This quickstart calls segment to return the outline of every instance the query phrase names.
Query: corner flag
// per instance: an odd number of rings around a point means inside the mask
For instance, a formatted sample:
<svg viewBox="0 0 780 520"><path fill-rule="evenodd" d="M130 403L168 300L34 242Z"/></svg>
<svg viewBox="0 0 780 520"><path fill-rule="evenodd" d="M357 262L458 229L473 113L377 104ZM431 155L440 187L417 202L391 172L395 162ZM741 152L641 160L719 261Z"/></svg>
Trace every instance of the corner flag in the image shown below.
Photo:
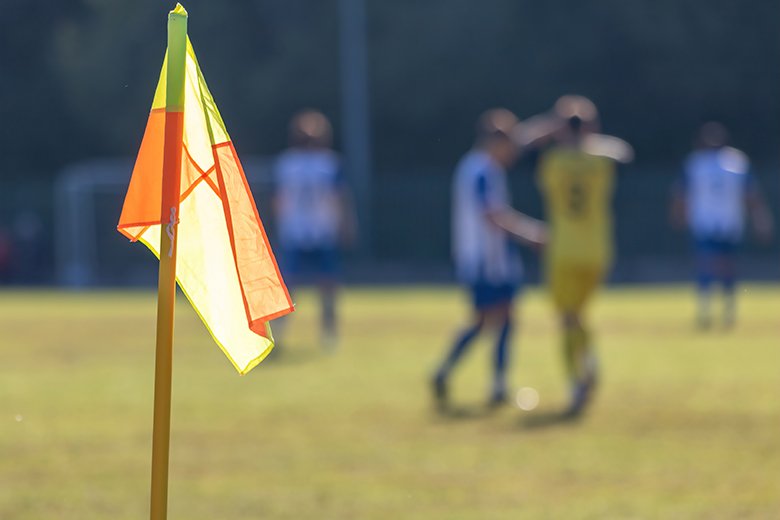
<svg viewBox="0 0 780 520"><path fill-rule="evenodd" d="M178 284L218 344L239 372L245 374L260 362L273 348L273 339L268 321L293 311L293 306L271 249L236 152L200 68L186 31L186 12L179 4L169 20L169 44L145 132L122 210L118 230L133 241L141 241L160 259L171 259ZM182 20L183 28L175 39L170 25L177 15Z"/></svg>

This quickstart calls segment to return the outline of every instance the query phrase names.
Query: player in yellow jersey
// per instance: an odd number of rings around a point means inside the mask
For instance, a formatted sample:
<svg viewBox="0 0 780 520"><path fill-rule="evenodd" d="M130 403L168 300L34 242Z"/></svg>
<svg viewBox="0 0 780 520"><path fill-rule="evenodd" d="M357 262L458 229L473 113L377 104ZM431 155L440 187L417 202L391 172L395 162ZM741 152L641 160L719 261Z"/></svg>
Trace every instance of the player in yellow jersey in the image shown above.
<svg viewBox="0 0 780 520"><path fill-rule="evenodd" d="M549 233L545 262L546 280L563 328L565 358L572 391L571 401L566 416L576 417L583 411L595 386L597 374L596 358L589 330L585 323L584 313L586 306L608 272L613 256L611 201L617 162L630 162L634 152L628 144L617 138L598 134L598 114L595 105L589 99L579 96L564 96L556 102L552 116L547 117L545 123L547 129L530 140L537 145L547 143L540 156L537 171L539 188L543 196Z"/></svg>

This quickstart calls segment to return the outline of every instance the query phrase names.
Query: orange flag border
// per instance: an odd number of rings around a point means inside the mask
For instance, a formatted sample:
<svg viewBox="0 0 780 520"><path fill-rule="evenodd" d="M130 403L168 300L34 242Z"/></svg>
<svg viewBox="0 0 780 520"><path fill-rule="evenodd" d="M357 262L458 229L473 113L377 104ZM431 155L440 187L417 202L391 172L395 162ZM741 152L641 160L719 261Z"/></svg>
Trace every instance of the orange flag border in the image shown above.
<svg viewBox="0 0 780 520"><path fill-rule="evenodd" d="M185 96L180 107L167 107L165 97L168 56L164 60L163 67L117 229L131 241L144 243L159 259L165 233L172 239L175 232L175 248L188 259L176 273L176 281L215 341L240 374L245 374L265 358L273 347L273 336L268 322L294 311L294 305L282 276L239 158L203 76L191 45L187 39L185 67ZM173 188L176 198L163 205L166 209L175 202L187 210L171 210L171 221L161 211L161 199L167 192L161 182L165 156L162 143L171 120L183 125L179 163L180 179ZM164 230L158 245L155 226L171 226L173 231ZM188 226L183 234L177 231L179 219ZM210 189L197 189L204 181ZM239 313L242 304L245 310L243 319Z"/></svg>

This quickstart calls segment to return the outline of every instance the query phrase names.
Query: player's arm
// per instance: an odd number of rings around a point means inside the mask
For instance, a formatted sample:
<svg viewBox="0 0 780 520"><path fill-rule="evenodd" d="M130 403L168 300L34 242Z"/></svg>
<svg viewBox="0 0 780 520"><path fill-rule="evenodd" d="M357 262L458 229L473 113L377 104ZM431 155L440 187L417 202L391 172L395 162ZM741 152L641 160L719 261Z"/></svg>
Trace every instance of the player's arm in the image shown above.
<svg viewBox="0 0 780 520"><path fill-rule="evenodd" d="M540 248L546 244L548 235L546 223L519 212L508 206L495 208L488 209L485 214L486 218L494 225L502 229L520 242L534 248Z"/></svg>
<svg viewBox="0 0 780 520"><path fill-rule="evenodd" d="M541 148L548 144L556 133L565 126L565 121L556 115L549 113L543 113L529 118L517 125L513 131L512 137L516 144L522 149L534 149Z"/></svg>
<svg viewBox="0 0 780 520"><path fill-rule="evenodd" d="M627 142L619 138L612 136L600 134L589 134L586 138L583 144L584 150L588 153L609 158L617 162L624 164L631 163L634 159L634 151L632 146Z"/></svg>
<svg viewBox="0 0 780 520"><path fill-rule="evenodd" d="M770 210L763 196L757 186L754 184L746 191L746 203L751 222L755 233L760 241L767 243L771 241L774 233L774 221Z"/></svg>
<svg viewBox="0 0 780 520"><path fill-rule="evenodd" d="M540 247L546 243L547 233L545 224L515 210L502 201L494 199L488 184L488 177L485 173L477 177L476 187L478 199L481 203L485 218L492 224L503 230L520 242L533 247Z"/></svg>

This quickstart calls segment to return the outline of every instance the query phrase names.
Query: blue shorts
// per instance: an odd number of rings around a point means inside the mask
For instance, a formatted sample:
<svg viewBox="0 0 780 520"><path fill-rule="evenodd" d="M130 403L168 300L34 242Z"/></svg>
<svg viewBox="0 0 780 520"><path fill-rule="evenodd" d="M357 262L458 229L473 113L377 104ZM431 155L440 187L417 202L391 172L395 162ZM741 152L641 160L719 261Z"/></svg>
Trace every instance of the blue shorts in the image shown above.
<svg viewBox="0 0 780 520"><path fill-rule="evenodd" d="M338 250L334 247L318 247L316 248L284 248L283 253L282 269L284 276L289 277L291 283L297 283L311 279L336 278L340 270Z"/></svg>
<svg viewBox="0 0 780 520"><path fill-rule="evenodd" d="M472 303L475 309L479 310L483 310L500 304L511 303L519 288L519 284L510 282L496 284L483 281L478 281L469 286L472 298Z"/></svg>
<svg viewBox="0 0 780 520"><path fill-rule="evenodd" d="M707 255L705 256L715 255L722 256L720 255L730 256L734 255L738 248L739 243L734 240L727 240L720 238L705 238L701 237L695 239L695 246L696 252L700 255Z"/></svg>

